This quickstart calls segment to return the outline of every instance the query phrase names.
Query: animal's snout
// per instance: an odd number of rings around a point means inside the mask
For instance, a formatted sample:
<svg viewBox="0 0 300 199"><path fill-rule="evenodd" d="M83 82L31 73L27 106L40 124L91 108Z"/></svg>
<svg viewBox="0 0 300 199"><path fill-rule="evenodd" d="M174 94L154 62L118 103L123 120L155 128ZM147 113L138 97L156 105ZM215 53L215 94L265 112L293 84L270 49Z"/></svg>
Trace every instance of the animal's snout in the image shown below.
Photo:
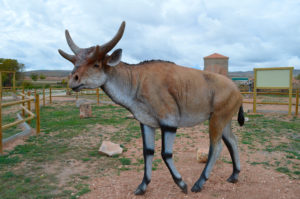
<svg viewBox="0 0 300 199"><path fill-rule="evenodd" d="M79 78L77 74L74 76L74 80L77 81L78 81Z"/></svg>

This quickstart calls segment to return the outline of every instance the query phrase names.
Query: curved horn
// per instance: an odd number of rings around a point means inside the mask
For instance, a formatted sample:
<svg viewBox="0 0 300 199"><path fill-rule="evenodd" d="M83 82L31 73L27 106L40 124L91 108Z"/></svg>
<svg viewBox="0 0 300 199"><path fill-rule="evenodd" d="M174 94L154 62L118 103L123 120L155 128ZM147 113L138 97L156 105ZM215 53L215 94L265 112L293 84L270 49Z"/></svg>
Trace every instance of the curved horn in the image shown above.
<svg viewBox="0 0 300 199"><path fill-rule="evenodd" d="M68 30L65 30L65 34L67 42L71 50L76 54L78 54L80 52L81 48L80 48L75 44L70 35Z"/></svg>
<svg viewBox="0 0 300 199"><path fill-rule="evenodd" d="M99 55L102 56L103 56L111 50L119 41L122 37L124 32L125 26L125 21L123 21L117 33L111 40L100 47L100 50Z"/></svg>
<svg viewBox="0 0 300 199"><path fill-rule="evenodd" d="M97 59L99 55L100 49L99 45L97 45L94 50L93 53L87 58L91 61L93 61L97 60Z"/></svg>
<svg viewBox="0 0 300 199"><path fill-rule="evenodd" d="M75 59L75 56L71 55L66 53L60 49L58 51L61 56L73 63L74 63Z"/></svg>

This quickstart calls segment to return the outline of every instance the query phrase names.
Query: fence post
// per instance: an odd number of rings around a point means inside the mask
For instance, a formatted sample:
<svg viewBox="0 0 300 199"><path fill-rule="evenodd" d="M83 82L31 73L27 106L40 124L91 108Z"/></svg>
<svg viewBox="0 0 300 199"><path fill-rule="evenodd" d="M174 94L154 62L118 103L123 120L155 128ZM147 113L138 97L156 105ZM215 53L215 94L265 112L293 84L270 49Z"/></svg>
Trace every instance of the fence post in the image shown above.
<svg viewBox="0 0 300 199"><path fill-rule="evenodd" d="M30 112L31 110L31 101L28 101L27 104L27 108ZM30 99L31 92L29 91L28 91L27 94ZM32 123L31 122L31 120L28 120L28 124Z"/></svg>
<svg viewBox="0 0 300 199"><path fill-rule="evenodd" d="M97 97L97 103L99 106L100 102L99 89L98 87L96 91Z"/></svg>
<svg viewBox="0 0 300 199"><path fill-rule="evenodd" d="M256 77L257 79L256 75L256 71L254 68L254 81L253 96L253 113L256 113L256 98L257 94L256 81Z"/></svg>
<svg viewBox="0 0 300 199"><path fill-rule="evenodd" d="M2 73L0 71L0 97L2 100Z"/></svg>
<svg viewBox="0 0 300 199"><path fill-rule="evenodd" d="M292 92L292 87L290 87L289 90L289 100L288 111L288 115L291 116L292 115L291 110L292 112L292 96L293 90Z"/></svg>
<svg viewBox="0 0 300 199"><path fill-rule="evenodd" d="M1 93L0 95L0 154L3 154L3 149L2 134L2 102ZM1 80L0 83L2 83ZM1 76L1 71L0 74ZM1 89L0 91L1 92Z"/></svg>
<svg viewBox="0 0 300 199"><path fill-rule="evenodd" d="M15 81L16 73L14 71L13 76L13 92L16 93L16 82Z"/></svg>
<svg viewBox="0 0 300 199"><path fill-rule="evenodd" d="M50 86L50 94L49 92L50 98L50 104L52 104L52 88Z"/></svg>
<svg viewBox="0 0 300 199"><path fill-rule="evenodd" d="M257 93L256 88L254 88L253 95L253 113L256 113L256 101Z"/></svg>
<svg viewBox="0 0 300 199"><path fill-rule="evenodd" d="M45 106L45 88L43 86L43 106Z"/></svg>
<svg viewBox="0 0 300 199"><path fill-rule="evenodd" d="M25 91L23 86L22 91L23 96L22 94L22 100L25 100ZM24 119L25 115L25 111L26 110L22 109L22 116ZM22 104L25 108L25 102L24 102Z"/></svg>
<svg viewBox="0 0 300 199"><path fill-rule="evenodd" d="M296 104L295 115L298 116L298 112L299 100L299 89L297 89L296 92Z"/></svg>
<svg viewBox="0 0 300 199"><path fill-rule="evenodd" d="M36 134L39 134L40 132L40 110L39 99L39 95L37 94L35 94L35 102L36 118Z"/></svg>

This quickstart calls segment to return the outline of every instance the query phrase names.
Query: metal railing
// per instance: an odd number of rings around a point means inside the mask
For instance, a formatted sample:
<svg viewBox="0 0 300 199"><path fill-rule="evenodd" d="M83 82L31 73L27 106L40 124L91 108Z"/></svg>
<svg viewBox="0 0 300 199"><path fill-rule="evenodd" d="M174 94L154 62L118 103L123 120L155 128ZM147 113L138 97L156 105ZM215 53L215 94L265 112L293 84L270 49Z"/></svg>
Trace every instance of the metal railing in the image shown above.
<svg viewBox="0 0 300 199"><path fill-rule="evenodd" d="M257 95L277 95L281 96L284 95L288 96L289 94L290 93L274 92L256 92L256 95L254 95L254 92L241 92L241 94L248 94L253 95L253 101L251 101L243 100L243 103L253 104L253 112L255 112L254 109L255 111L256 104L280 105L288 105L290 106L295 105L295 116L298 116L299 100L299 89L295 89L297 90L293 93L290 94L293 96L295 96L296 100L295 99L295 103L283 102L260 102L256 100Z"/></svg>

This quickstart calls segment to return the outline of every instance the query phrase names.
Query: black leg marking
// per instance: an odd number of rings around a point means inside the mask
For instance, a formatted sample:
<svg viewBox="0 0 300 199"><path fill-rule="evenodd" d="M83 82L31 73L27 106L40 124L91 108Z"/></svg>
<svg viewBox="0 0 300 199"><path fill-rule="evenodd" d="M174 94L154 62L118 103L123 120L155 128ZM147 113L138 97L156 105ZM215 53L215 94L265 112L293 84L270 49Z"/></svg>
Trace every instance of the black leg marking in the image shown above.
<svg viewBox="0 0 300 199"><path fill-rule="evenodd" d="M175 127L164 125L159 126L161 127L161 131L163 132L176 133L177 129L177 127Z"/></svg>
<svg viewBox="0 0 300 199"><path fill-rule="evenodd" d="M238 181L238 176L240 172L240 163L238 151L237 141L235 135L232 133L231 128L231 120L230 122L225 128L222 135L222 138L229 151L233 164L233 172L231 176L227 179L228 182L235 183Z"/></svg>
<svg viewBox="0 0 300 199"><path fill-rule="evenodd" d="M154 150L152 149L145 149L144 151L143 149L143 154L148 155L154 155Z"/></svg>
<svg viewBox="0 0 300 199"><path fill-rule="evenodd" d="M161 153L163 160L169 159L167 158L172 158L173 156L173 154L171 153L165 153L163 152Z"/></svg>
<svg viewBox="0 0 300 199"><path fill-rule="evenodd" d="M173 162L173 157L172 159L173 153L173 145L176 134L176 128L174 127L169 127L163 126L161 127L162 133L162 152L161 154L164 161L172 176L175 183L180 187L183 192L187 194L187 187L186 183L182 180L181 176L177 170Z"/></svg>
<svg viewBox="0 0 300 199"><path fill-rule="evenodd" d="M154 154L155 136L155 129L151 127L141 124L141 128L143 141L143 146L144 166L144 176L142 182L138 187L134 193L136 195L142 195L145 193L147 186L150 182L151 181L152 167L152 162Z"/></svg>

